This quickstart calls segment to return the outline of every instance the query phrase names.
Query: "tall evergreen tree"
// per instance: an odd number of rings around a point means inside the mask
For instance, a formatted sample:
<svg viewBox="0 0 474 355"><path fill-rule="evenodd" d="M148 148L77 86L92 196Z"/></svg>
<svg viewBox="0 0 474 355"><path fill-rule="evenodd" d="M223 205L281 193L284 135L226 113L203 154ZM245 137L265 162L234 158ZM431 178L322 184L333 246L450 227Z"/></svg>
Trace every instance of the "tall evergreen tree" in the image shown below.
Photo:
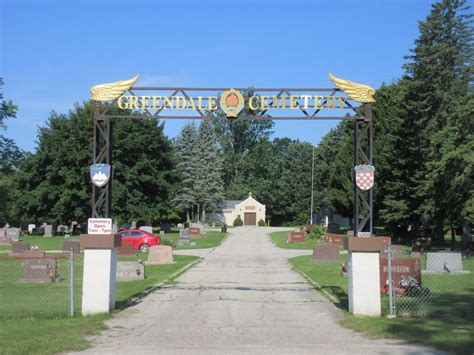
<svg viewBox="0 0 474 355"><path fill-rule="evenodd" d="M435 225L435 232L438 239L444 240L444 227L449 208L447 204L449 187L449 181L438 167L442 157L442 146L445 138L443 131L448 123L448 119L455 111L457 101L468 94L468 88L472 78L472 41L473 31L470 20L472 15L466 13L467 9L464 0L443 0L434 4L431 12L425 21L419 24L420 36L415 42L415 47L412 51L412 55L408 56L409 61L405 66L409 80L407 99L407 113L419 133L417 137L417 146L412 146L412 157L421 161L417 162L417 173L413 177L417 189L413 196L419 203L417 210L422 220L426 226Z"/></svg>
<svg viewBox="0 0 474 355"><path fill-rule="evenodd" d="M193 156L195 160L194 181L194 194L199 213L199 219L204 221L206 218L206 211L212 210L216 208L223 197L222 161L217 145L215 133L209 121L202 121L199 127L197 141L193 148Z"/></svg>
<svg viewBox="0 0 474 355"><path fill-rule="evenodd" d="M176 191L172 200L175 207L179 210L186 211L186 219L189 223L196 203L196 198L194 189L194 185L196 164L196 160L193 155L194 147L197 141L197 130L193 121L191 124L184 126L180 134L175 141L175 163L179 180Z"/></svg>

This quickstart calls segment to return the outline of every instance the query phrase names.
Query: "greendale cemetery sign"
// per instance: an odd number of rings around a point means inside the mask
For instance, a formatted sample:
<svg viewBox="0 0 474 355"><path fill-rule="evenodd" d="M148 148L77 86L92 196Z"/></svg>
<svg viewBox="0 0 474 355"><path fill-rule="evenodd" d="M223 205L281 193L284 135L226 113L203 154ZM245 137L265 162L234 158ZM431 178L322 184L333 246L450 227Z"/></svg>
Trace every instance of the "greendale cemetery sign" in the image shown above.
<svg viewBox="0 0 474 355"><path fill-rule="evenodd" d="M273 96L261 95L244 96L239 90L231 89L225 91L219 96L214 95L191 97L187 95L154 96L150 95L123 95L140 79L138 74L132 79L97 85L91 88L92 99L99 102L103 102L116 100L118 108L126 110L163 110L167 109L178 110L198 110L215 111L221 108L228 117L236 117L246 104L251 110L281 109L298 110L312 108L317 110L324 109L342 109L347 108L346 101L350 99L362 103L374 102L373 96L376 92L372 87L336 77L329 72L329 77L333 82L346 96L336 96L334 91L331 95L286 95L282 93Z"/></svg>

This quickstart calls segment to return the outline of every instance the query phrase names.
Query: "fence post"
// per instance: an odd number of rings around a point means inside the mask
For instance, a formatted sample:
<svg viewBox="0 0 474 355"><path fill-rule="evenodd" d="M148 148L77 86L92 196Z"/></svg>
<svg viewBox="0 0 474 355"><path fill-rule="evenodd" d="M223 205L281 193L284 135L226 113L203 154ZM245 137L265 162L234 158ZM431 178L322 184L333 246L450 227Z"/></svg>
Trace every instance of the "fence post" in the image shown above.
<svg viewBox="0 0 474 355"><path fill-rule="evenodd" d="M387 248L387 261L388 273L389 293L389 316L390 318L395 317L395 307L393 293L392 269L392 254L391 245L389 244Z"/></svg>
<svg viewBox="0 0 474 355"><path fill-rule="evenodd" d="M73 248L71 248L70 253L69 261L70 281L70 306L69 313L71 317L74 316L74 253Z"/></svg>

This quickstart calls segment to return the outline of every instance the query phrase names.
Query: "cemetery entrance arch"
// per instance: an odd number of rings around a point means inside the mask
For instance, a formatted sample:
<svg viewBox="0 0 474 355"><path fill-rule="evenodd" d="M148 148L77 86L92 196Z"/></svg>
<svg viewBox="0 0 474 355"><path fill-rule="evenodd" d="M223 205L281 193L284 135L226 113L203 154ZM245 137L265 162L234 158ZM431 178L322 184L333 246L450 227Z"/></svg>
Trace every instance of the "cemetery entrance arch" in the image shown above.
<svg viewBox="0 0 474 355"><path fill-rule="evenodd" d="M149 87L135 86L139 75L129 80L123 80L108 84L102 84L91 87L92 99L95 103L94 118L93 164L106 164L112 168L112 138L113 120L120 119L214 119L226 117L235 120L304 120L308 121L329 120L346 120L353 121L354 133L354 166L372 166L372 143L373 139L372 108L373 97L375 90L369 86L338 78L328 74L334 86L323 88L232 88L228 87L206 88L164 87ZM357 183L356 172L352 171L354 191L353 216L355 236L371 236L373 229L373 198L372 194L373 168L372 174L364 184ZM102 186L93 185L92 196L92 218L112 217L111 203L113 178ZM259 113L254 115L246 116L239 114L245 106Z"/></svg>

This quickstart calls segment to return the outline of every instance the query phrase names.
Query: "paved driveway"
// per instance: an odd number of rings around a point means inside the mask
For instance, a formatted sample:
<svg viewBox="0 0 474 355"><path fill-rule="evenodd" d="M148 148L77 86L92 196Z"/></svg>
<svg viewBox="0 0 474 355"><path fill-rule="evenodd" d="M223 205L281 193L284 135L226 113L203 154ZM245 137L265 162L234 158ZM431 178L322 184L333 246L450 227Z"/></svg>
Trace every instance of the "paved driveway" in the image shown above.
<svg viewBox="0 0 474 355"><path fill-rule="evenodd" d="M290 256L308 254L308 251L282 249L275 247L266 234L277 229L258 227L242 227L230 229L230 235L220 247L201 254L205 259L180 277L176 285L167 286L149 295L139 304L122 312L108 323L110 329L92 340L94 345L87 353L140 354L150 353L175 354L220 354L239 353L262 354L307 354L348 353L352 354L381 353L433 353L429 348L403 345L394 341L369 339L339 326L337 322L342 316L341 312L307 284L301 276L292 270L287 260Z"/></svg>

